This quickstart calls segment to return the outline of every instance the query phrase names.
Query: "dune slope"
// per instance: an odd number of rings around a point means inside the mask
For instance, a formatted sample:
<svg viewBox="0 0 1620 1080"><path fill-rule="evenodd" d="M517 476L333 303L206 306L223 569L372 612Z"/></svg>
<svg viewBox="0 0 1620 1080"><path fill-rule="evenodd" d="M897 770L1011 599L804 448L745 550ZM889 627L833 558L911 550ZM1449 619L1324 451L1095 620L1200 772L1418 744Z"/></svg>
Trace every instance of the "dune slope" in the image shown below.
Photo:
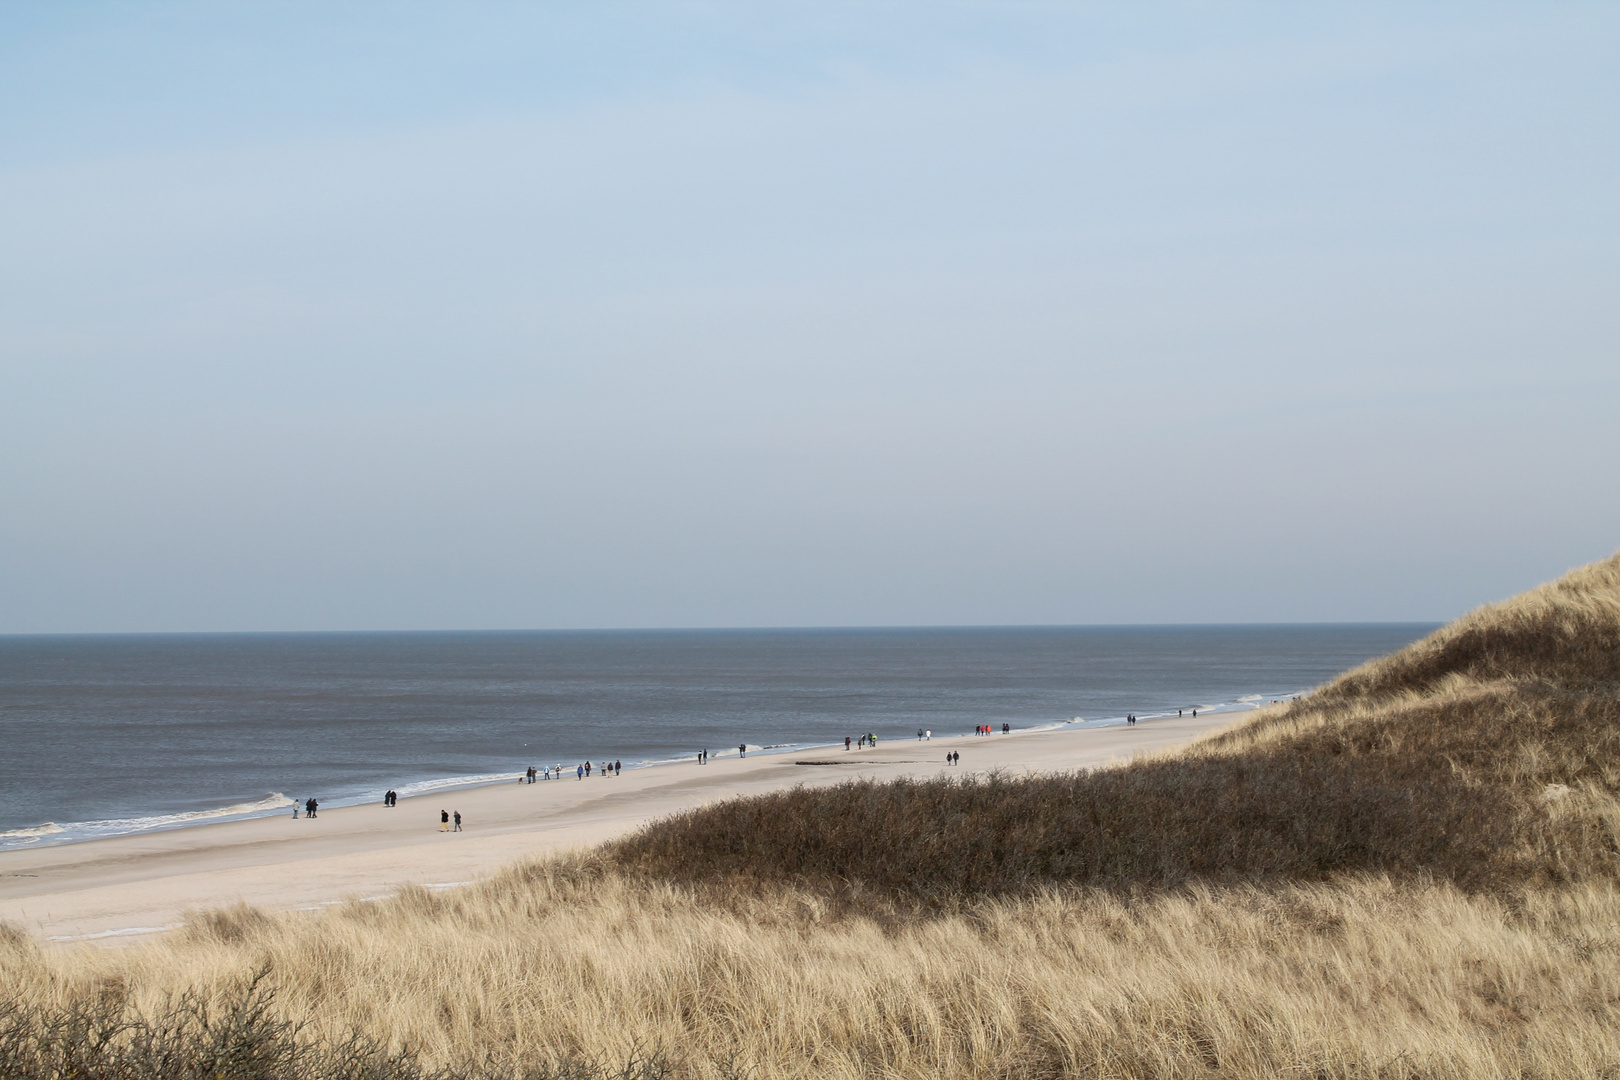
<svg viewBox="0 0 1620 1080"><path fill-rule="evenodd" d="M346 904L316 915L234 910L200 914L166 939L127 949L46 949L24 933L0 931L0 1076L34 1079L499 1080L506 1078L1056 1078L1607 1078L1620 1075L1620 898L1616 877L1620 557L1462 619L1424 640L1176 753L1079 776L853 785L734 801L669 819L585 856L529 862L469 887Z"/></svg>
<svg viewBox="0 0 1620 1080"><path fill-rule="evenodd" d="M779 882L821 889L877 889L934 900L1072 884L1128 889L1163 888L1198 881L1223 884L1323 880L1351 871L1441 877L1473 892L1612 876L1616 868L1620 777L1620 556L1588 567L1503 604L1481 609L1401 651L1354 670L1298 700L1272 708L1189 749L1093 773L1036 778L867 784L785 792L710 806L661 821L610 848L614 859L666 880Z"/></svg>

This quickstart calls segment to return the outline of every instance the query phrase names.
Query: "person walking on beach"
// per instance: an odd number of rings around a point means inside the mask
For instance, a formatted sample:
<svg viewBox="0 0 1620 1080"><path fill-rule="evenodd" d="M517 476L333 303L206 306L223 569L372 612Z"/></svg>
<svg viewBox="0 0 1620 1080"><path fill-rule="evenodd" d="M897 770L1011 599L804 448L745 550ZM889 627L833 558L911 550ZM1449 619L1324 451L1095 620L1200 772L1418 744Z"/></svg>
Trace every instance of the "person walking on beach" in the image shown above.
<svg viewBox="0 0 1620 1080"><path fill-rule="evenodd" d="M576 768L577 777L579 780L583 780L585 772L584 765L578 765Z"/></svg>
<svg viewBox="0 0 1620 1080"><path fill-rule="evenodd" d="M615 759L614 764L614 774L616 778L620 774L622 767L621 761L619 759Z"/></svg>
<svg viewBox="0 0 1620 1080"><path fill-rule="evenodd" d="M441 824L440 831L444 832L448 831L449 825L449 816L448 811L441 810Z"/></svg>
<svg viewBox="0 0 1620 1080"><path fill-rule="evenodd" d="M299 810L299 804L297 800L293 800L292 815L294 820L298 820Z"/></svg>
<svg viewBox="0 0 1620 1080"><path fill-rule="evenodd" d="M453 816L454 820L454 827L453 831L458 832L462 831L462 816L458 810Z"/></svg>
<svg viewBox="0 0 1620 1080"><path fill-rule="evenodd" d="M844 746L847 752L850 748L851 744L851 738L847 736L844 739Z"/></svg>
<svg viewBox="0 0 1620 1080"><path fill-rule="evenodd" d="M739 744L739 758L745 758L746 754L746 744Z"/></svg>
<svg viewBox="0 0 1620 1080"><path fill-rule="evenodd" d="M927 729L925 732L925 741L931 741L931 729Z"/></svg>
<svg viewBox="0 0 1620 1080"><path fill-rule="evenodd" d="M306 811L306 817L312 819L317 816L318 800L312 798L307 800L305 805Z"/></svg>

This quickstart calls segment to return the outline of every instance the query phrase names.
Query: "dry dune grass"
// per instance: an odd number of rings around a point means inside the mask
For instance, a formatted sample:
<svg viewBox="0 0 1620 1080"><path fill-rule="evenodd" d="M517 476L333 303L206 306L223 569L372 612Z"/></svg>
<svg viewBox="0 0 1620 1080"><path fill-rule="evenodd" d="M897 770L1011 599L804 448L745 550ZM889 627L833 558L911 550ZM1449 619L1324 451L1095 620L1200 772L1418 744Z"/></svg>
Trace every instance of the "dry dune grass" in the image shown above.
<svg viewBox="0 0 1620 1080"><path fill-rule="evenodd" d="M711 806L667 819L612 847L613 857L654 877L680 881L780 882L825 890L876 889L929 903L1068 883L1131 890L1204 882L1239 883L1323 880L1348 873L1438 876L1474 892L1613 877L1616 863L1620 784L1620 562L1619 555L1500 605L1484 608L1391 656L1364 665L1297 701L1265 711L1240 727L1169 755L1099 772L1023 780L935 781L798 790Z"/></svg>
<svg viewBox="0 0 1620 1080"><path fill-rule="evenodd" d="M226 912L156 946L60 955L14 945L2 972L14 995L48 1007L111 1000L147 1016L164 1015L172 989L186 986L227 1004L254 972L268 971L282 1020L307 1023L305 1042L339 1042L357 1031L418 1050L425 1065L458 1065L470 1075L556 1075L596 1058L603 1076L640 1054L648 1075L795 1077L1485 1077L1600 1077L1619 1063L1620 899L1611 887L1589 885L1507 899L1466 894L1443 883L1417 887L1376 879L1267 889L1194 887L1131 902L1114 894L1067 890L976 903L954 913L896 923L824 913L816 896L784 890L714 906L686 887L655 887L596 866L551 863L455 893L409 892L386 903L352 906L315 919ZM291 1075L411 1075L393 1058L390 1072L306 1072Z"/></svg>
<svg viewBox="0 0 1620 1080"><path fill-rule="evenodd" d="M315 917L239 910L200 915L162 942L123 950L45 950L22 934L0 935L0 1072L17 1077L604 1077L1620 1077L1620 803L1620 559L1611 559L1449 626L1422 642L1180 753L1080 777L847 787L729 803L671 819L585 857L520 866L474 887L345 906Z"/></svg>

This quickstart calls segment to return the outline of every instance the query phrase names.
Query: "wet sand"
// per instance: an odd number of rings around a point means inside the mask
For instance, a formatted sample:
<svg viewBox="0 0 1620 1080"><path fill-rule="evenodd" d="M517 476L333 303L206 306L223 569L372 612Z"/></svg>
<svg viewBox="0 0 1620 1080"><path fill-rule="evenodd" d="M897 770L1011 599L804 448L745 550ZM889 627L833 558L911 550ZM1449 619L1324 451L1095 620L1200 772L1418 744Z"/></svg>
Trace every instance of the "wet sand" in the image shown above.
<svg viewBox="0 0 1620 1080"><path fill-rule="evenodd" d="M1076 728L882 743L876 750L829 749L675 764L625 771L618 776L500 784L401 799L395 809L376 804L322 810L315 820L285 815L58 846L0 852L0 919L52 941L132 941L175 925L188 910L216 908L243 901L269 909L316 908L350 898L385 895L402 885L447 886L476 879L520 858L588 846L623 834L659 817L723 798L801 785L826 785L854 777L885 779L1003 770L1014 775L1091 768L1188 741L1249 714L1243 709L1144 721L1134 727ZM464 832L440 833L440 810L463 813ZM961 752L961 766L949 769L943 761L948 750Z"/></svg>

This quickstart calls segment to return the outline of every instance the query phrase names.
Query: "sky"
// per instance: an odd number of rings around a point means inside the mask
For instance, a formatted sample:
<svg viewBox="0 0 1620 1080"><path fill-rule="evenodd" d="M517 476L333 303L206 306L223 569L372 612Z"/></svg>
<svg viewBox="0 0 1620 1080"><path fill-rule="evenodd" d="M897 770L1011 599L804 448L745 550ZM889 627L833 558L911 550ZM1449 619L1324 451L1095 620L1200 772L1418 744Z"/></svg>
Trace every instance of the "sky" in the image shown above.
<svg viewBox="0 0 1620 1080"><path fill-rule="evenodd" d="M1620 549L1620 6L1612 4L1186 4L40 3L0 5L0 633L1444 620Z"/></svg>

